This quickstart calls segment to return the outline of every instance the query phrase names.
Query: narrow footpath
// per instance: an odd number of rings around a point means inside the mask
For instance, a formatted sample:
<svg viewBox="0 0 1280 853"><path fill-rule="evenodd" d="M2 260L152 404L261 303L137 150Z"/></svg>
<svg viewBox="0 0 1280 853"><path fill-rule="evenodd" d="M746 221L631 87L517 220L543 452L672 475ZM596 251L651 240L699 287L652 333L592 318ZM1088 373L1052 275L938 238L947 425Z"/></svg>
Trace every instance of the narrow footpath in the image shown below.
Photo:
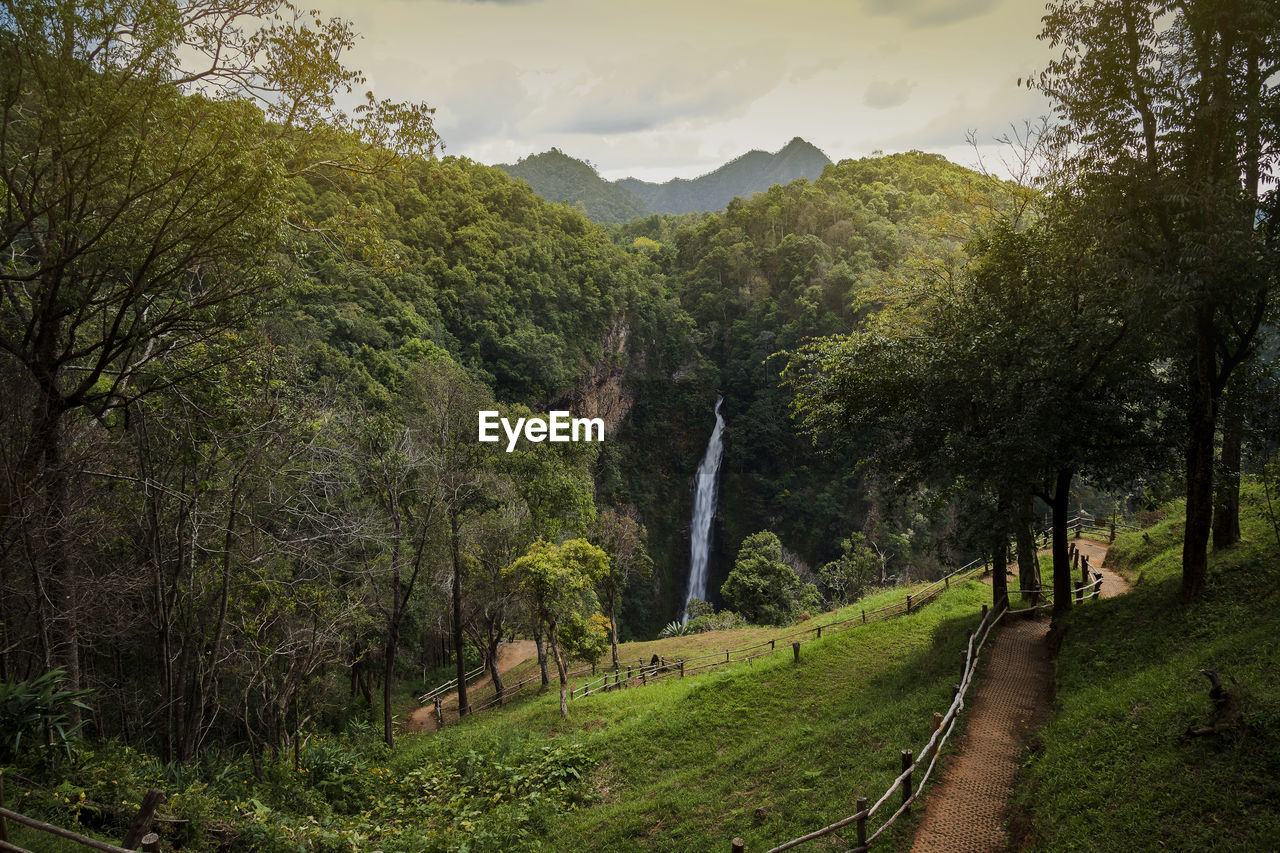
<svg viewBox="0 0 1280 853"><path fill-rule="evenodd" d="M505 643L498 647L497 666L499 673L504 675L514 667L536 655L536 645L533 640L519 640L512 643ZM409 716L406 728L407 732L419 732L434 731L438 727L433 705L425 705L414 710ZM446 722L455 721L458 717L458 695L455 691L442 696L442 709ZM484 678L469 686L469 695L492 685L491 675L486 674Z"/></svg>
<svg viewBox="0 0 1280 853"><path fill-rule="evenodd" d="M1002 625L995 637L988 659L978 672L974 693L965 707L966 726L957 754L947 763L941 782L925 797L923 818L914 838L912 853L982 853L1007 849L1010 842L1006 826L1015 778L1030 736L1042 722L1049 708L1050 668L1046 645L1049 622L1047 614L1035 619L1020 618ZM1129 585L1123 578L1106 568L1098 568L1104 578L1100 593L1103 598L1129 591ZM1074 541L1093 567L1100 567L1105 558L1107 545L1081 538Z"/></svg>

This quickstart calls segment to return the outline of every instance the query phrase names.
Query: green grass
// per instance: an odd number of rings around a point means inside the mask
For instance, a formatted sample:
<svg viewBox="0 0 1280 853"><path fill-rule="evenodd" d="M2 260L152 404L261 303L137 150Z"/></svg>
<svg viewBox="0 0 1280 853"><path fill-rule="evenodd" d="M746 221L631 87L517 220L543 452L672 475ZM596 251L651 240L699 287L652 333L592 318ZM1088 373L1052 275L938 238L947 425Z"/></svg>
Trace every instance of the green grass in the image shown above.
<svg viewBox="0 0 1280 853"><path fill-rule="evenodd" d="M1119 536L1106 563L1136 584L1133 592L1073 612L1056 669L1058 692L1055 715L1041 732L1041 748L1032 760L1018 801L1028 823L1027 847L1036 850L1273 850L1280 847L1280 582L1280 552L1265 516L1259 489L1246 487L1242 507L1243 541L1231 549L1211 555L1209 584L1200 600L1189 606L1180 605L1182 507L1173 506L1165 519L1147 531ZM1236 694L1241 714L1239 725L1217 736L1187 738L1186 729L1208 725L1214 717L1206 680L1197 670L1215 667Z"/></svg>
<svg viewBox="0 0 1280 853"><path fill-rule="evenodd" d="M695 678L673 679L643 688L596 695L571 702L569 720L560 720L554 693L501 712L479 715L433 735L405 738L391 763L400 770L470 751L499 755L534 743L584 743L593 760L592 803L556 818L545 840L551 849L701 851L727 848L733 836L743 836L750 850L762 850L852 813L856 796L878 797L898 772L900 749L917 749L927 739L933 712L944 710L957 677L965 632L978 624L980 606L989 600L989 586L966 581L913 614L828 635L802 647L800 665L794 665L789 647L770 657ZM689 655L743 645L785 632L778 629L747 629L641 644L643 654ZM909 843L913 822L901 821L888 837L894 846ZM872 609L902 597L903 590L892 590L855 605ZM819 842L808 849L837 849Z"/></svg>

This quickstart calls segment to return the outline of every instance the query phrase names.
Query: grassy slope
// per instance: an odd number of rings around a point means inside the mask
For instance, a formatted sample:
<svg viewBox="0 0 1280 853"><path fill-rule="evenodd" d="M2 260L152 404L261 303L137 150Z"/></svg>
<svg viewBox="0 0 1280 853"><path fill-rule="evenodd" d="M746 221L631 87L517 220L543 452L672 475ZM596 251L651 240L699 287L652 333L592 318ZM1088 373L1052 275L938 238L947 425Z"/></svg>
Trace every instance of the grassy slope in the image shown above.
<svg viewBox="0 0 1280 853"><path fill-rule="evenodd" d="M977 625L979 606L988 600L990 588L973 582L959 585L916 614L837 633L803 647L801 665L793 665L789 649L727 671L632 690L598 695L572 702L570 720L560 721L552 694L498 713L480 715L434 735L403 739L394 764L403 769L444 754L503 752L524 741L585 743L598 763L592 779L598 802L561 818L549 843L553 849L700 851L725 847L736 834L746 838L749 850L760 850L849 814L859 793L876 799L897 773L901 748L917 748L927 738L933 711L945 709L958 669L965 631ZM746 644L756 637L736 631L667 642L691 647ZM871 609L902 597L901 590L880 594L859 605ZM911 821L906 820L889 836L900 845L910 839ZM765 637L779 633L771 628L757 633ZM637 650L627 649L622 657L634 658Z"/></svg>
<svg viewBox="0 0 1280 853"><path fill-rule="evenodd" d="M1231 550L1211 555L1211 580L1201 600L1189 607L1180 605L1181 507L1175 507L1165 521L1147 531L1120 537L1107 562L1137 584L1132 592L1074 614L1058 664L1057 716L1042 731L1042 749L1032 761L1020 801L1030 818L1031 850L1117 850L1271 850L1280 848L1280 592L1280 554L1258 489L1246 489L1242 511L1243 541ZM1213 717L1207 682L1198 669L1215 667L1238 692L1243 722L1232 734L1187 739L1186 729L1208 725Z"/></svg>

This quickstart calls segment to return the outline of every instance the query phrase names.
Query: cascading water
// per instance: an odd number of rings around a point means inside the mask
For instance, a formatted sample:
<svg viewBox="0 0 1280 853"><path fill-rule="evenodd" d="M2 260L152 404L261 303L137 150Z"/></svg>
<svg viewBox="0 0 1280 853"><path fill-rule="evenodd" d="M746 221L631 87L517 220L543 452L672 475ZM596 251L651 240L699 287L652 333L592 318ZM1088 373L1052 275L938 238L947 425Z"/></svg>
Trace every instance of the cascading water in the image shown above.
<svg viewBox="0 0 1280 853"><path fill-rule="evenodd" d="M688 588L682 621L688 621L687 607L691 598L706 599L707 569L711 544L712 523L716 510L718 473L723 452L722 433L726 423L720 413L723 397L718 395L714 409L715 425L697 473L694 502L691 523L691 557Z"/></svg>

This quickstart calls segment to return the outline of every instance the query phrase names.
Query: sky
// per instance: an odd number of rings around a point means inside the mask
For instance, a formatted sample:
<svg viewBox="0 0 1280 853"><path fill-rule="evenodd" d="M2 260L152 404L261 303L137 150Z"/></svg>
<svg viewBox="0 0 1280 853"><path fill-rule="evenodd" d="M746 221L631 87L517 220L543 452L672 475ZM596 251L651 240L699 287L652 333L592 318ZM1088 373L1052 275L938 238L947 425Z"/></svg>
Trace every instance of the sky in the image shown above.
<svg viewBox="0 0 1280 853"><path fill-rule="evenodd" d="M447 153L489 164L508 162L554 147L593 164L606 179L696 177L751 149L776 150L798 135L822 149L833 160L916 149L934 152L973 167L979 158L966 142L966 130L976 130L987 166L1000 173L998 136L1050 111L1042 97L1017 85L1017 80L1040 71L1051 57L1049 47L1036 39L1044 6L1037 0L523 0L312 0L322 12L350 19L363 37L346 60L364 71L376 96L430 104Z"/></svg>

